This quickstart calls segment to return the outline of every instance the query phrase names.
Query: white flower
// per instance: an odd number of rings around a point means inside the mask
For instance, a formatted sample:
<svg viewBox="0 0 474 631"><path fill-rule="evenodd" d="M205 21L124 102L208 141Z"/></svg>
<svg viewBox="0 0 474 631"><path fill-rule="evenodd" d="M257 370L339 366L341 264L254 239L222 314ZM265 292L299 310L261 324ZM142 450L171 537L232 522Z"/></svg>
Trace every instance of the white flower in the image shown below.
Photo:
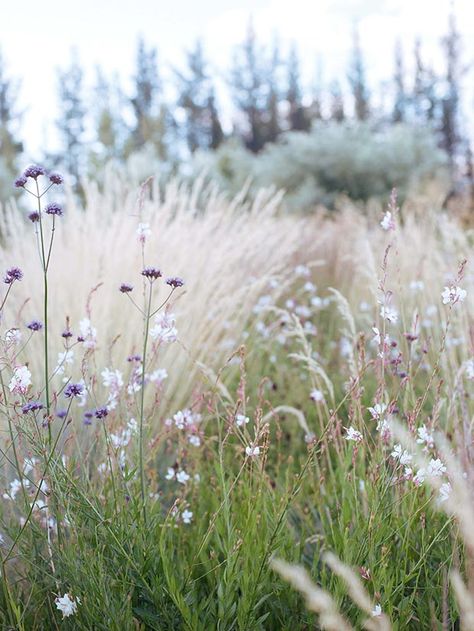
<svg viewBox="0 0 474 631"><path fill-rule="evenodd" d="M323 392L318 389L313 389L310 394L310 397L312 401L316 402L320 402L324 400L324 397Z"/></svg>
<svg viewBox="0 0 474 631"><path fill-rule="evenodd" d="M201 441L199 436L195 434L193 434L189 436L188 440L190 444L196 447L198 447L201 445Z"/></svg>
<svg viewBox="0 0 474 631"><path fill-rule="evenodd" d="M406 450L402 450L402 445L398 444L394 446L394 450L390 453L392 457L400 462L400 464L404 466L410 464L412 460L412 455L407 452Z"/></svg>
<svg viewBox="0 0 474 631"><path fill-rule="evenodd" d="M353 428L351 425L349 428L345 428L346 430L346 434L345 439L349 441L354 441L358 443L362 441L363 437L361 433Z"/></svg>
<svg viewBox="0 0 474 631"><path fill-rule="evenodd" d="M10 382L9 387L10 392L14 392L18 394L25 394L28 387L31 383L31 374L27 366L21 366L14 369L14 373Z"/></svg>
<svg viewBox="0 0 474 631"><path fill-rule="evenodd" d="M439 477L443 475L447 470L445 466L440 459L431 459L428 465L427 472L428 475L434 477Z"/></svg>
<svg viewBox="0 0 474 631"><path fill-rule="evenodd" d="M77 611L77 605L81 603L79 598L75 599L66 592L62 597L58 597L55 599L55 603L58 610L62 612L63 616L63 619L70 616L75 614Z"/></svg>
<svg viewBox="0 0 474 631"><path fill-rule="evenodd" d="M374 407L369 407L368 410L370 413L373 419L378 420L381 418L387 408L387 405L383 403L378 403L373 406Z"/></svg>
<svg viewBox="0 0 474 631"><path fill-rule="evenodd" d="M420 280L413 280L415 281L411 281L409 286L410 288L413 292L422 291L424 290L424 282Z"/></svg>
<svg viewBox="0 0 474 631"><path fill-rule="evenodd" d="M59 375L64 374L66 365L71 365L74 361L74 350L66 350L66 351L58 353L57 365L54 372Z"/></svg>
<svg viewBox="0 0 474 631"><path fill-rule="evenodd" d="M103 386L108 387L114 391L118 391L123 385L123 378L122 373L118 370L110 370L109 368L105 368L101 373L103 380Z"/></svg>
<svg viewBox="0 0 474 631"><path fill-rule="evenodd" d="M466 376L469 380L474 380L474 359L469 359L464 363Z"/></svg>
<svg viewBox="0 0 474 631"><path fill-rule="evenodd" d="M9 492L3 494L3 499L8 499L15 500L17 494L21 488L21 481L17 479L14 479L10 484L10 488Z"/></svg>
<svg viewBox="0 0 474 631"><path fill-rule="evenodd" d="M309 277L310 275L310 269L305 265L300 265L302 264L295 266L295 275L305 277Z"/></svg>
<svg viewBox="0 0 474 631"><path fill-rule="evenodd" d="M235 422L238 427L241 427L249 423L250 418L246 416L241 414L237 414L235 418Z"/></svg>
<svg viewBox="0 0 474 631"><path fill-rule="evenodd" d="M80 335L84 340L83 344L85 348L89 348L92 349L96 347L97 341L96 342L97 333L96 329L93 327L89 318L85 318L80 321L79 325Z"/></svg>
<svg viewBox="0 0 474 631"><path fill-rule="evenodd" d="M180 470L176 475L176 479L179 483L184 485L189 481L190 477L184 470Z"/></svg>
<svg viewBox="0 0 474 631"><path fill-rule="evenodd" d="M374 332L373 342L380 346L383 340L384 344L388 345L390 343L390 339L388 335L386 333L384 337L382 337L382 332L376 327L372 327L372 331Z"/></svg>
<svg viewBox="0 0 474 631"><path fill-rule="evenodd" d="M371 613L372 617L378 617L382 615L382 609L379 603L374 606L374 608Z"/></svg>
<svg viewBox="0 0 474 631"><path fill-rule="evenodd" d="M4 341L8 344L16 344L20 342L22 338L22 334L20 330L17 328L12 328L7 331L6 332L4 336Z"/></svg>
<svg viewBox="0 0 474 631"><path fill-rule="evenodd" d="M426 444L427 447L433 447L434 441L432 436L429 432L424 424L417 430L418 436L418 437L416 441L418 444Z"/></svg>
<svg viewBox="0 0 474 631"><path fill-rule="evenodd" d="M382 306L380 312L380 316L385 319L389 322L392 323L396 323L398 320L398 313L395 309L388 306Z"/></svg>
<svg viewBox="0 0 474 631"><path fill-rule="evenodd" d="M113 449L117 449L125 447L129 444L131 437L131 433L130 429L122 431L121 435L114 434L110 433L110 438Z"/></svg>
<svg viewBox="0 0 474 631"><path fill-rule="evenodd" d="M413 478L413 481L416 486L420 486L424 481L426 476L426 470L422 468L421 467Z"/></svg>
<svg viewBox="0 0 474 631"><path fill-rule="evenodd" d="M168 379L168 373L166 369L158 369L151 373L152 374L147 375L147 379L151 382L154 383L158 383L159 386L164 380Z"/></svg>
<svg viewBox="0 0 474 631"><path fill-rule="evenodd" d="M138 424L134 417L132 418L128 421L127 426L129 430L130 430L132 434L136 434L138 431Z"/></svg>
<svg viewBox="0 0 474 631"><path fill-rule="evenodd" d="M447 501L450 496L452 489L451 485L448 481L448 483L443 483L440 488L439 491L439 501L442 503L446 501Z"/></svg>
<svg viewBox="0 0 474 631"><path fill-rule="evenodd" d="M384 216L380 224L383 229L387 231L390 230L394 230L395 228L395 222L390 211L386 211Z"/></svg>
<svg viewBox="0 0 474 631"><path fill-rule="evenodd" d="M192 520L193 514L193 512L186 509L186 510L183 511L181 516L182 518L183 523L188 524L190 524Z"/></svg>
<svg viewBox="0 0 474 631"><path fill-rule="evenodd" d="M246 455L249 457L256 457L260 455L260 447L258 446L247 446L245 450Z"/></svg>
<svg viewBox="0 0 474 631"><path fill-rule="evenodd" d="M316 291L316 287L311 281L307 281L304 285L303 290L310 293L314 293Z"/></svg>
<svg viewBox="0 0 474 631"><path fill-rule="evenodd" d="M163 312L165 313L160 313L155 316L155 324L150 331L150 336L154 339L164 343L171 343L176 341L178 336L177 330L175 326L176 318L174 314Z"/></svg>
<svg viewBox="0 0 474 631"><path fill-rule="evenodd" d="M175 422L176 427L179 429L184 429L186 422L186 420L185 415L183 411L178 411L175 415L174 413L173 419Z"/></svg>
<svg viewBox="0 0 474 631"><path fill-rule="evenodd" d="M146 238L147 237L151 235L151 232L150 227L148 223L139 223L136 232L140 242L144 243Z"/></svg>
<svg viewBox="0 0 474 631"><path fill-rule="evenodd" d="M392 433L391 427L389 423L386 419L380 419L377 423L376 429L380 433L382 440L387 441L391 439Z"/></svg>
<svg viewBox="0 0 474 631"><path fill-rule="evenodd" d="M173 468L169 467L167 470L167 473L165 477L168 480L173 480L175 477L175 471Z"/></svg>
<svg viewBox="0 0 474 631"><path fill-rule="evenodd" d="M455 285L445 286L444 290L442 293L442 298L443 304L450 304L454 305L459 302L463 302L467 295L467 291Z"/></svg>

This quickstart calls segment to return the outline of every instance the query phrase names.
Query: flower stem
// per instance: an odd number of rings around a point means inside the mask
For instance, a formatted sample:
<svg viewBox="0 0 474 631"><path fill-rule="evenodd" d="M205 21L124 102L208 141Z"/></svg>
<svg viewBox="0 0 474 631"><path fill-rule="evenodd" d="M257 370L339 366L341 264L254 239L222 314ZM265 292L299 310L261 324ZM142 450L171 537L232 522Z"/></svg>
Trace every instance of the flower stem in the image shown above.
<svg viewBox="0 0 474 631"><path fill-rule="evenodd" d="M146 508L145 475L144 450L144 438L143 434L144 416L145 388L146 357L149 333L149 329L152 295L152 289L153 285L150 281L149 286L148 304L147 302L145 317L145 325L143 343L142 368L141 383L140 417L139 430L139 461L141 488L141 494L143 515L145 526L147 521Z"/></svg>

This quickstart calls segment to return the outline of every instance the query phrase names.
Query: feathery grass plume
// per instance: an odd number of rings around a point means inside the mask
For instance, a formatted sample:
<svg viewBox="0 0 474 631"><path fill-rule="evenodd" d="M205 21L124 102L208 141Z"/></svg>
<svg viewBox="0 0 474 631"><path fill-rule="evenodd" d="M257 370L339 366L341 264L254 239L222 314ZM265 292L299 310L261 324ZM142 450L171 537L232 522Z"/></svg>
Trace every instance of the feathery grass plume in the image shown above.
<svg viewBox="0 0 474 631"><path fill-rule="evenodd" d="M296 565L287 563L280 559L274 558L270 560L270 565L280 576L291 584L293 588L300 592L304 597L307 608L312 611L319 614L319 622L322 628L328 631L351 631L352 627L339 612L335 603L331 596L326 592L313 583L307 572L303 567Z"/></svg>
<svg viewBox="0 0 474 631"><path fill-rule="evenodd" d="M471 631L474 627L474 596L470 593L459 572L455 570L450 573L450 578L454 591L459 608L461 617L461 631Z"/></svg>

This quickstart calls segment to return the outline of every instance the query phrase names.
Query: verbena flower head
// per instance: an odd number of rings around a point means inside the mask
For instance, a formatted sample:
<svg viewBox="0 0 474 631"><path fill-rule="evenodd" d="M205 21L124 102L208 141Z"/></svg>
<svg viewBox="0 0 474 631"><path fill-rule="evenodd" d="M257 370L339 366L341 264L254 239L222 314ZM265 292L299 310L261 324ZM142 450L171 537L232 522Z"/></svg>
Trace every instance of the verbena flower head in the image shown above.
<svg viewBox="0 0 474 631"><path fill-rule="evenodd" d="M162 273L159 269L152 267L147 267L142 270L141 275L147 278L151 281L153 281L161 277L162 277Z"/></svg>
<svg viewBox="0 0 474 631"><path fill-rule="evenodd" d="M91 425L92 423L92 419L94 415L93 412L89 411L87 411L84 413L84 417L83 421L84 425Z"/></svg>
<svg viewBox="0 0 474 631"><path fill-rule="evenodd" d="M23 188L27 182L27 178L23 175L21 175L15 180L14 184L16 188Z"/></svg>
<svg viewBox="0 0 474 631"><path fill-rule="evenodd" d="M62 175L58 173L52 173L49 175L49 179L51 183L58 185L62 184L64 181L64 179Z"/></svg>
<svg viewBox="0 0 474 631"><path fill-rule="evenodd" d="M39 221L40 217L39 213L38 211L34 211L30 213L29 213L28 217L30 221L34 223Z"/></svg>
<svg viewBox="0 0 474 631"><path fill-rule="evenodd" d="M45 174L45 170L42 166L36 165L30 165L30 166L26 168L23 175L27 178L31 178L36 180L40 175L44 175Z"/></svg>
<svg viewBox="0 0 474 631"><path fill-rule="evenodd" d="M130 284L126 283L122 283L119 288L120 292L125 293L130 293L132 290L133 292L133 286Z"/></svg>
<svg viewBox="0 0 474 631"><path fill-rule="evenodd" d="M44 407L42 403L38 401L30 401L22 406L22 414L26 414L30 412L35 412L40 410Z"/></svg>
<svg viewBox="0 0 474 631"><path fill-rule="evenodd" d="M58 204L54 202L52 202L45 207L45 213L50 215L61 216L63 215L63 211L62 207Z"/></svg>
<svg viewBox="0 0 474 631"><path fill-rule="evenodd" d="M67 339L72 337L73 335L73 334L69 329L65 329L61 334L63 338Z"/></svg>
<svg viewBox="0 0 474 631"><path fill-rule="evenodd" d="M28 329L35 332L39 331L43 328L43 324L40 321L36 320L32 320L27 326Z"/></svg>
<svg viewBox="0 0 474 631"><path fill-rule="evenodd" d="M182 287L184 284L184 280L178 277L171 277L166 279L166 284L174 288Z"/></svg>
<svg viewBox="0 0 474 631"><path fill-rule="evenodd" d="M83 393L84 387L82 384L70 384L65 388L64 393L65 397L70 398L79 396Z"/></svg>
<svg viewBox="0 0 474 631"><path fill-rule="evenodd" d="M18 267L14 267L7 270L4 279L4 283L9 284L13 283L14 281L18 281L22 279L23 277L23 273Z"/></svg>
<svg viewBox="0 0 474 631"><path fill-rule="evenodd" d="M108 411L106 407L100 407L102 408L97 408L94 413L96 418L100 420L101 419L105 418L108 414Z"/></svg>

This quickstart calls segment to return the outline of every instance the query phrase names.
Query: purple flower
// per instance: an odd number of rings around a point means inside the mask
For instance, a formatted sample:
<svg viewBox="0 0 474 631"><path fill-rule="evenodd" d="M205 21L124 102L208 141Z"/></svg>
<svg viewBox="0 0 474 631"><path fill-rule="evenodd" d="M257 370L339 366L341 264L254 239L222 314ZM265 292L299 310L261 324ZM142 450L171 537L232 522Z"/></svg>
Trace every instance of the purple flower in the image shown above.
<svg viewBox="0 0 474 631"><path fill-rule="evenodd" d="M182 287L184 284L184 280L178 277L172 277L166 279L166 284L174 288Z"/></svg>
<svg viewBox="0 0 474 631"><path fill-rule="evenodd" d="M67 415L67 410L60 410L56 412L56 416L61 419L64 419Z"/></svg>
<svg viewBox="0 0 474 631"><path fill-rule="evenodd" d="M62 216L63 212L62 207L58 204L54 202L52 202L45 207L45 213L51 215Z"/></svg>
<svg viewBox="0 0 474 631"><path fill-rule="evenodd" d="M42 166L36 165L30 165L30 166L26 168L23 175L27 178L30 177L36 180L40 175L44 175L45 174L45 170Z"/></svg>
<svg viewBox="0 0 474 631"><path fill-rule="evenodd" d="M127 283L122 283L119 288L120 292L124 293L128 293L132 291L133 290L133 286Z"/></svg>
<svg viewBox="0 0 474 631"><path fill-rule="evenodd" d="M63 338L68 339L66 338L71 338L73 336L72 332L68 329L67 329L63 331L62 336Z"/></svg>
<svg viewBox="0 0 474 631"><path fill-rule="evenodd" d="M17 280L19 281L23 278L23 274L21 270L16 267L14 267L7 270L4 279L4 283L9 284L10 284Z"/></svg>
<svg viewBox="0 0 474 631"><path fill-rule="evenodd" d="M156 268L150 267L145 267L141 273L142 275L152 281L162 277L162 274L160 270Z"/></svg>
<svg viewBox="0 0 474 631"><path fill-rule="evenodd" d="M49 180L54 184L59 185L63 183L64 181L64 179L62 175L58 173L51 173L49 176Z"/></svg>
<svg viewBox="0 0 474 631"><path fill-rule="evenodd" d="M127 361L130 362L141 362L141 355L135 354L137 355L132 355L127 358Z"/></svg>
<svg viewBox="0 0 474 631"><path fill-rule="evenodd" d="M40 216L38 211L32 211L28 216L29 220L34 223L39 221L40 217Z"/></svg>
<svg viewBox="0 0 474 631"><path fill-rule="evenodd" d="M93 412L89 411L84 412L84 416L83 421L84 425L90 425L92 424Z"/></svg>
<svg viewBox="0 0 474 631"><path fill-rule="evenodd" d="M74 397L79 396L81 395L85 387L81 384L70 384L65 388L64 393L65 397L70 398Z"/></svg>
<svg viewBox="0 0 474 631"><path fill-rule="evenodd" d="M101 419L105 418L108 414L108 411L106 407L102 407L96 409L94 414L97 419Z"/></svg>
<svg viewBox="0 0 474 631"><path fill-rule="evenodd" d="M78 336L77 338L77 342L81 343L85 341L85 338L82 336Z"/></svg>
<svg viewBox="0 0 474 631"><path fill-rule="evenodd" d="M44 407L42 403L38 401L30 401L22 406L22 410L23 414L26 414L30 412L35 412L40 410Z"/></svg>
<svg viewBox="0 0 474 631"><path fill-rule="evenodd" d="M43 324L40 321L36 320L32 320L27 326L27 328L31 330L36 332L42 329L43 328Z"/></svg>
<svg viewBox="0 0 474 631"><path fill-rule="evenodd" d="M14 183L15 187L20 188L24 187L27 182L27 179L23 174L16 179Z"/></svg>

